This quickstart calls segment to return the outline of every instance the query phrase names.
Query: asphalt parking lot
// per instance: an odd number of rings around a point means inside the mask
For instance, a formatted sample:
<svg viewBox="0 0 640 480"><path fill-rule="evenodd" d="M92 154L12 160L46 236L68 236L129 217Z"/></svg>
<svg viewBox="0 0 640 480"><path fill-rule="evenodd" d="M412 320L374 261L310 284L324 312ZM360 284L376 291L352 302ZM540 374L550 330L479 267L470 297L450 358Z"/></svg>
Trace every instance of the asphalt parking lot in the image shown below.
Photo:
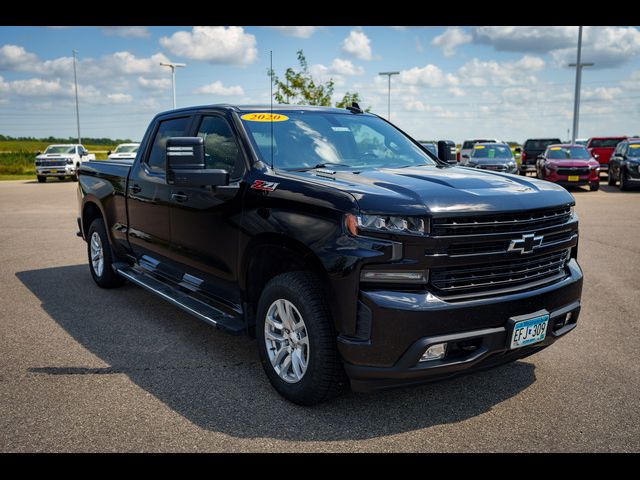
<svg viewBox="0 0 640 480"><path fill-rule="evenodd" d="M44 184L28 181L0 182L0 452L66 451L365 452L608 451L640 451L640 357L638 353L640 281L640 191L622 192L605 184L596 192L573 190L581 223L579 261L585 273L582 311L577 329L555 345L527 359L480 373L430 385L372 394L349 394L317 407L305 408L286 402L272 389L260 366L254 340L223 334L131 284L115 290L101 290L93 283L87 265L85 242L76 236L76 183L51 181Z"/></svg>

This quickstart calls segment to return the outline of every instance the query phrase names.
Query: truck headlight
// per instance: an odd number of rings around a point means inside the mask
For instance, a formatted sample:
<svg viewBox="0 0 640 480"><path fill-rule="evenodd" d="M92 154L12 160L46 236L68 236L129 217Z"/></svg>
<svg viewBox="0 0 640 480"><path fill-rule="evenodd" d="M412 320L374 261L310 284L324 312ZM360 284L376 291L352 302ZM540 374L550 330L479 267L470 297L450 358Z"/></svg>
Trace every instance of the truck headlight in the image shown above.
<svg viewBox="0 0 640 480"><path fill-rule="evenodd" d="M67 164L73 164L73 159L69 158L67 158L66 161Z"/></svg>
<svg viewBox="0 0 640 480"><path fill-rule="evenodd" d="M347 214L346 221L347 229L354 235L358 235L359 231L365 231L383 233L389 233L415 235L426 235L428 232L428 222L419 217L379 215L357 215Z"/></svg>

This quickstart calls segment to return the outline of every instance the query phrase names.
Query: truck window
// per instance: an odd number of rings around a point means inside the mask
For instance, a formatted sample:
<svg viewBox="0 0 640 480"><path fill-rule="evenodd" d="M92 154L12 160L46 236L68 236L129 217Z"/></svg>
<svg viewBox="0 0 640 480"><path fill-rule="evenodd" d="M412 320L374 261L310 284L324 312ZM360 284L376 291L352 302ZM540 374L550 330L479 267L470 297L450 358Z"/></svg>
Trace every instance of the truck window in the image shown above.
<svg viewBox="0 0 640 480"><path fill-rule="evenodd" d="M182 117L161 121L155 136L150 154L146 162L150 168L156 170L165 170L166 158L166 142L168 138L185 136L190 121L190 117Z"/></svg>
<svg viewBox="0 0 640 480"><path fill-rule="evenodd" d="M207 116L202 119L197 135L198 137L202 137L204 142L206 168L213 169L223 169L228 171L231 178L236 178L241 175L243 168L243 162L239 148L236 142L235 137L228 123L224 118L217 116Z"/></svg>

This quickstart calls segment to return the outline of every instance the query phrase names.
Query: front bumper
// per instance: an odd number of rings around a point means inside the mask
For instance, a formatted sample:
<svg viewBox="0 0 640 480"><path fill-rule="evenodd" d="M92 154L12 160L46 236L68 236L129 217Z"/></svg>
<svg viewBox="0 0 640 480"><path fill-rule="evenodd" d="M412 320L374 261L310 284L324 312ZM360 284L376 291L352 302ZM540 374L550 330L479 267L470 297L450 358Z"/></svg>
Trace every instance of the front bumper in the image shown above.
<svg viewBox="0 0 640 480"><path fill-rule="evenodd" d="M74 175L76 171L75 165L70 165L68 166L42 167L36 167L36 176L67 176Z"/></svg>
<svg viewBox="0 0 640 480"><path fill-rule="evenodd" d="M559 338L575 328L579 313L583 276L576 260L567 263L568 275L561 281L533 290L489 298L458 302L446 302L430 294L386 291L361 291L361 309L370 313L370 336L368 340L359 340L339 336L338 346L354 391L368 391L428 382L479 370L527 356L549 346ZM545 341L514 350L509 349L511 318L536 312L546 309L550 317ZM441 360L418 362L429 344L448 342L456 354L447 355ZM568 312L572 313L571 320L564 324Z"/></svg>

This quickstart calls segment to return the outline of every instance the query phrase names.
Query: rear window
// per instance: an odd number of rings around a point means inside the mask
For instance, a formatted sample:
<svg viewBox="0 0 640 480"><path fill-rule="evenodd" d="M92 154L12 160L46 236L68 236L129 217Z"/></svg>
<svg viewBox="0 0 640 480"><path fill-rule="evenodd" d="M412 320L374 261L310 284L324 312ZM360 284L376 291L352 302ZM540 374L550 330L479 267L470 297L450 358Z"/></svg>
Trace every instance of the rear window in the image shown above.
<svg viewBox="0 0 640 480"><path fill-rule="evenodd" d="M562 142L558 139L541 139L539 140L527 140L524 145L525 150L529 149L534 150L545 150L548 145L560 143Z"/></svg>
<svg viewBox="0 0 640 480"><path fill-rule="evenodd" d="M636 158L640 157L640 143L632 143L634 144L629 144L627 154L627 156L631 157Z"/></svg>
<svg viewBox="0 0 640 480"><path fill-rule="evenodd" d="M508 159L512 158L512 153L510 149L507 145L476 145L472 152L472 158L489 158L487 159L496 158Z"/></svg>
<svg viewBox="0 0 640 480"><path fill-rule="evenodd" d="M469 149L473 148L474 145L478 143L487 143L495 141L496 140L488 139L476 139L478 140L466 141L463 144L462 149Z"/></svg>
<svg viewBox="0 0 640 480"><path fill-rule="evenodd" d="M595 148L612 148L616 147L619 142L623 140L621 139L595 139L591 141L590 147Z"/></svg>

